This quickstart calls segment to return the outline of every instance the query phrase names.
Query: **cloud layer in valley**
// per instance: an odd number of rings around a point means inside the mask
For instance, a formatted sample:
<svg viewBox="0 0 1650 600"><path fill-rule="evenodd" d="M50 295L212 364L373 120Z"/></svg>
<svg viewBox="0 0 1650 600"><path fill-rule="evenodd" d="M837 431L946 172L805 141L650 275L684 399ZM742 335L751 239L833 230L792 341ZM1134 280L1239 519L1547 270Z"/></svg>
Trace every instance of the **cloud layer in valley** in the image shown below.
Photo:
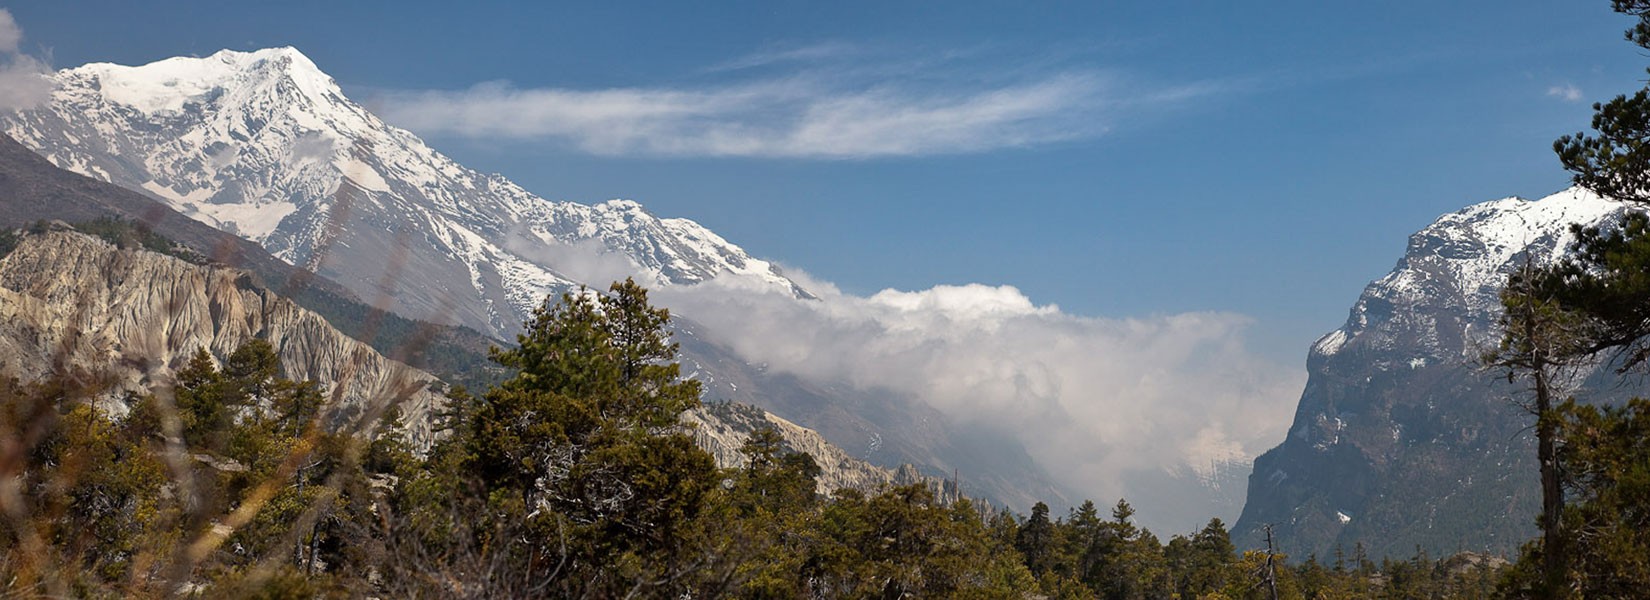
<svg viewBox="0 0 1650 600"><path fill-rule="evenodd" d="M51 91L50 81L46 77L51 72L46 62L22 52L23 31L8 10L0 9L0 110L14 110L32 108L47 100Z"/></svg>
<svg viewBox="0 0 1650 600"><path fill-rule="evenodd" d="M1093 318L1069 314L1052 305L1037 305L1013 286L942 286L915 292L887 290L865 298L844 293L825 283L792 273L820 301L798 301L768 288L726 277L696 286L659 288L655 293L663 303L707 326L705 331L747 358L810 380L892 390L929 403L963 424L981 426L1014 438L1062 484L1103 504L1120 497L1149 498L1152 490L1128 489L1159 474L1202 470L1215 461L1249 459L1281 440L1305 377L1303 370L1263 360L1243 344L1248 318L1230 313L1192 313L1124 319Z"/></svg>
<svg viewBox="0 0 1650 600"><path fill-rule="evenodd" d="M888 60L865 48L837 43L757 54L707 68L713 82L672 86L599 89L519 88L503 82L484 83L462 91L387 91L378 100L387 119L422 135L555 142L595 155L730 156L840 159L966 153L1040 145L1101 135L1118 118L1219 91L1220 85L1142 86L1115 75L1091 70L1029 69L982 66L967 70L953 68L956 56L927 60Z"/></svg>

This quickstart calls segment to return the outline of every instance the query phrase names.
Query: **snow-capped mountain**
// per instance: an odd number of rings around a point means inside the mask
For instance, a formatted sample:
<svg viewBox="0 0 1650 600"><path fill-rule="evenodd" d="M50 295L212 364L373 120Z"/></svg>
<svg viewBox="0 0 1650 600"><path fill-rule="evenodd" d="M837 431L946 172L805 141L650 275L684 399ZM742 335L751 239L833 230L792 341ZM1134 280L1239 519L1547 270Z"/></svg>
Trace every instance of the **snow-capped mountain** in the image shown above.
<svg viewBox="0 0 1650 600"><path fill-rule="evenodd" d="M726 275L747 280L724 289L750 291L765 287L804 301L813 296L778 270L689 219L659 219L634 202L619 199L592 206L541 199L504 178L465 168L345 97L336 83L296 49L282 48L249 52L223 51L204 58L175 58L135 67L100 63L58 71L51 100L41 108L0 115L0 129L59 167L147 194L192 218L258 243L280 258L342 284L362 300L408 317L467 326L505 340L547 295L581 284L604 288L612 280L634 275L646 287L689 285ZM767 368L718 345L688 313L674 319L684 372L705 384L707 399L751 403L817 431L856 457L888 468L912 462L931 475L968 474L967 493L1024 507L1034 501L1061 497L1049 477L1018 448L959 432L935 409L920 401L833 383L815 384Z"/></svg>
<svg viewBox="0 0 1650 600"><path fill-rule="evenodd" d="M653 285L692 284L726 273L748 276L804 297L807 293L773 267L690 220L657 218L632 201L616 200L593 206L541 199L502 177L469 170L428 147L412 133L391 126L344 96L334 81L294 48L280 48L249 52L222 51L204 58L174 58L134 67L100 63L59 71L49 105L3 118L4 131L61 167L149 194L192 217L261 244L284 261L312 267L370 300L384 295L396 311L414 317L457 322L500 337L513 331L546 294L578 284L605 285L606 281L587 281L564 265L624 261Z"/></svg>
<svg viewBox="0 0 1650 600"><path fill-rule="evenodd" d="M1418 545L1435 554L1465 550L1511 551L1535 533L1534 518L1540 509L1533 444L1524 432L1529 418L1508 399L1519 391L1498 371L1477 366L1480 355L1499 341L1500 294L1509 274L1528 258L1539 267L1565 257L1573 240L1570 224L1599 225L1619 219L1628 206L1572 188L1537 201L1510 198L1478 204L1444 216L1410 237L1405 255L1391 272L1369 284L1353 307L1346 324L1315 342L1308 356L1309 378L1286 441L1256 460L1243 515L1233 529L1238 538L1259 545L1261 526L1271 523L1289 555L1326 557L1338 547L1349 553L1360 541L1373 556L1409 557Z"/></svg>

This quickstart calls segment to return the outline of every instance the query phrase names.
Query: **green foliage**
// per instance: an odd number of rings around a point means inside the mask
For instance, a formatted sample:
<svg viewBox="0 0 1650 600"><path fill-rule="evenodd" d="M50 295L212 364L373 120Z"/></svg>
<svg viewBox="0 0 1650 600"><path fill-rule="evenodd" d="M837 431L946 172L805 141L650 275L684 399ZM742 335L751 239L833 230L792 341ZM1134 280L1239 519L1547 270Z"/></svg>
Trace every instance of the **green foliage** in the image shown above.
<svg viewBox="0 0 1650 600"><path fill-rule="evenodd" d="M1560 522L1565 500L1561 487L1559 466L1556 457L1559 439L1554 382L1562 380L1589 353L1583 349L1589 346L1586 315L1564 304L1564 286L1550 284L1554 277L1550 272L1535 268L1527 256L1522 267L1511 275L1501 295L1503 311L1499 323L1503 333L1499 347L1483 357L1484 364L1504 369L1508 382L1528 381L1528 401L1521 404L1533 417L1542 494L1542 513L1537 521L1542 528L1543 546L1551 550L1543 567L1543 588L1554 594L1564 579L1560 558L1566 538Z"/></svg>
<svg viewBox="0 0 1650 600"><path fill-rule="evenodd" d="M1053 525L1049 518L1049 508L1045 503L1039 502L1034 505L1030 516L1017 532L1015 546L1019 550L1026 565L1034 576L1040 576L1050 568L1053 558L1053 553L1055 545Z"/></svg>
<svg viewBox="0 0 1650 600"><path fill-rule="evenodd" d="M1567 403L1562 409L1565 418L1562 432L1567 442L1561 450L1560 461L1565 467L1565 489L1576 501L1565 516L1579 548L1576 571L1586 576L1581 588L1587 597L1614 596L1629 590L1650 589L1650 401L1636 399L1620 407L1597 407ZM1591 575L1599 573L1610 573L1608 580Z"/></svg>
<svg viewBox="0 0 1650 600"><path fill-rule="evenodd" d="M1557 264L1531 276L1528 295L1546 298L1557 308L1569 312L1575 320L1571 354L1586 355L1613 348L1624 350L1618 367L1624 371L1639 366L1650 356L1650 347L1644 343L1650 336L1650 216L1639 211L1626 214L1619 226L1606 228L1572 226L1576 240L1568 256Z"/></svg>
<svg viewBox="0 0 1650 600"><path fill-rule="evenodd" d="M494 355L513 375L477 397L455 387L438 423L447 433L422 457L398 434L400 414L392 407L368 436L322 429L322 397L315 385L284 380L274 347L251 341L219 362L201 349L179 367L171 393L130 399L131 412L119 421L93 408L100 384L95 377L62 377L27 386L0 380L0 460L0 476L19 483L23 506L0 505L0 595L273 597L277 598L366 597L1025 598L1266 598L1259 568L1279 556L1237 552L1220 520L1166 544L1133 523L1133 507L1120 500L1105 519L1090 501L1057 520L1042 503L1024 520L1008 511L984 511L966 499L947 505L922 485L818 495L820 468L810 456L789 449L780 430L765 426L748 433L739 468L717 469L678 419L698 403L698 384L682 380L665 327L669 313L649 306L642 289L627 280L600 294L581 291L540 309L515 348ZM1449 597L1464 589L1442 567L1421 559L1355 571L1307 565L1276 570L1282 598Z"/></svg>
<svg viewBox="0 0 1650 600"><path fill-rule="evenodd" d="M1203 529L1189 537L1174 536L1164 550L1171 577L1174 592L1181 597L1190 598L1200 597L1223 589L1231 583L1242 579L1246 574L1239 572L1230 563L1236 552L1224 523L1215 517Z"/></svg>
<svg viewBox="0 0 1650 600"><path fill-rule="evenodd" d="M195 264L205 264L209 262L206 258L188 247L177 243L151 230L146 224L126 220L119 217L104 217L91 221L72 224L76 230L99 237L121 248L138 248L179 258Z"/></svg>
<svg viewBox="0 0 1650 600"><path fill-rule="evenodd" d="M1650 454L1642 450L1647 405L1638 399L1619 409L1582 406L1572 400L1557 408L1542 397L1537 422L1546 511L1541 520L1545 530L1542 539L1527 545L1519 563L1509 570L1501 588L1510 597L1623 597L1641 594L1650 577L1650 542L1643 534L1650 502L1643 476ZM1509 286L1509 311L1522 310L1522 322L1555 326L1507 339L1526 356L1542 358L1528 341L1546 342L1558 358L1585 358L1614 348L1620 371L1644 366L1650 356L1650 312L1650 217L1638 211L1627 215L1618 228L1573 228L1577 239L1571 256L1559 264ZM1594 106L1593 135L1580 133L1558 139L1553 147L1577 183L1603 195L1644 205L1650 200L1650 92L1650 87ZM1650 49L1650 2L1643 0L1612 0L1614 10L1638 19L1625 37L1634 44Z"/></svg>
<svg viewBox="0 0 1650 600"><path fill-rule="evenodd" d="M804 453L787 451L783 448L783 439L777 429L771 426L765 426L752 432L741 450L746 459L746 465L734 480L734 492L726 501L738 508L746 515L781 515L788 511L805 510L812 506L815 500L816 480L821 470L812 456Z"/></svg>
<svg viewBox="0 0 1650 600"><path fill-rule="evenodd" d="M525 507L544 506L582 528L602 530L601 552L649 554L668 551L677 526L693 516L710 481L714 461L677 428L681 412L698 405L699 383L679 380L679 365L669 362L677 352L663 327L669 312L647 306L644 290L630 281L613 285L611 293L595 299L584 293L564 295L561 303L540 309L514 349L496 353L498 363L516 370L517 375L489 392L473 417L477 437L468 441L474 467L489 487L521 493Z"/></svg>
<svg viewBox="0 0 1650 600"><path fill-rule="evenodd" d="M1595 135L1580 133L1560 137L1553 146L1565 168L1572 172L1575 183L1609 197L1649 204L1650 202L1650 148L1644 141L1650 138L1650 88L1630 95L1619 95L1606 103L1595 103L1592 124ZM1615 11L1635 17L1638 21L1627 33L1627 40L1642 47L1650 48L1650 0L1611 0Z"/></svg>
<svg viewBox="0 0 1650 600"><path fill-rule="evenodd" d="M1571 499L1562 516L1567 539L1559 559L1565 570L1565 584L1561 594L1547 594L1533 566L1545 560L1549 550L1536 541L1528 545L1517 567L1509 572L1503 584L1510 597L1564 597L1587 598L1628 597L1640 595L1650 584L1650 400L1635 399L1620 407L1597 407L1569 402L1560 407L1560 432L1565 441L1558 458L1563 467L1565 489Z"/></svg>
<svg viewBox="0 0 1650 600"><path fill-rule="evenodd" d="M355 453L353 437L318 430L320 395L315 385L281 379L272 347L257 339L231 353L220 372L209 353L199 349L178 372L170 401L161 396L129 397L130 414L118 421L94 407L92 400L106 393L102 380L88 374L64 374L26 387L11 381L0 386L0 462L8 465L11 450L25 452L27 469L0 474L19 484L17 496L0 496L0 507L9 518L0 525L0 539L9 550L0 555L0 591L28 590L57 595L72 589L84 596L160 595L190 581L237 596L269 589L317 589L316 579L292 588L254 568L270 556L290 556L294 566L316 563L320 541L341 538L343 528L308 516L326 513L346 495L323 484ZM319 520L301 532L293 525Z"/></svg>
<svg viewBox="0 0 1650 600"><path fill-rule="evenodd" d="M4 228L0 228L0 258L3 258L11 253L17 246L21 239L19 232L14 229Z"/></svg>
<svg viewBox="0 0 1650 600"><path fill-rule="evenodd" d="M1609 197L1640 202L1650 202L1645 173L1650 172L1650 148L1642 142L1650 132L1650 90L1641 90L1631 95L1619 95L1610 101L1593 105L1595 112L1592 123L1596 135L1581 133L1563 136L1554 142L1554 149L1567 169L1572 170L1574 182Z"/></svg>
<svg viewBox="0 0 1650 600"><path fill-rule="evenodd" d="M938 504L924 485L895 488L872 497L852 492L841 493L823 509L819 529L820 541L805 554L802 574L810 596L859 598L870 597L999 597L1034 586L1034 580L1014 553L995 552L992 542L984 534L984 522L967 501L948 507Z"/></svg>
<svg viewBox="0 0 1650 600"><path fill-rule="evenodd" d="M430 466L413 475L400 498L413 504L434 503L438 506L407 506L410 516L430 530L414 535L428 542L447 543L450 552L500 552L494 558L525 572L555 565L540 588L564 594L623 595L630 586L649 580L666 590L685 586L687 566L702 558L693 543L702 528L696 520L717 480L714 462L679 426L680 413L698 405L698 382L682 379L665 326L669 312L648 306L644 289L628 281L614 284L606 295L579 291L538 309L514 349L494 352L494 359L515 373L476 401L464 396L454 398L453 435L433 451ZM517 550L491 551L491 539L528 540ZM458 514L479 512L488 518L467 524Z"/></svg>
<svg viewBox="0 0 1650 600"><path fill-rule="evenodd" d="M1113 520L1104 524L1096 544L1088 550L1094 555L1090 571L1084 574L1084 581L1101 592L1101 597L1117 600L1162 597L1166 595L1169 582L1165 558L1157 538L1148 531L1138 529L1132 522L1134 508L1121 498L1112 510Z"/></svg>

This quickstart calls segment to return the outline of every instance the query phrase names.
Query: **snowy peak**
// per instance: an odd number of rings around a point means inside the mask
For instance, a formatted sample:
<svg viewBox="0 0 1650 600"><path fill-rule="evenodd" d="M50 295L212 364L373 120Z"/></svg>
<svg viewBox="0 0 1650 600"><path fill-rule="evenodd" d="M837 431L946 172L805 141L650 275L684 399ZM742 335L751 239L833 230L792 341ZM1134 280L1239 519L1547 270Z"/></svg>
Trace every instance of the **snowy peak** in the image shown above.
<svg viewBox="0 0 1650 600"><path fill-rule="evenodd" d="M0 115L0 129L57 166L149 195L190 218L259 243L283 261L315 270L375 306L424 320L462 324L508 340L546 297L584 283L598 290L629 275L651 287L699 285L716 277L715 293L811 296L778 269L690 219L660 218L628 199L592 205L546 200L507 180L462 166L350 100L303 56L286 48L248 53L229 52L134 67L95 65L58 72L50 102L34 110ZM687 364L722 397L780 407L805 424L874 451L879 460L918 461L931 465L957 464L943 455L979 447L922 403L888 402L884 392L817 386L748 363L678 320ZM1009 458L1014 468L981 474L999 497L1024 499L1025 489L1053 489L1028 459ZM1001 460L974 463L997 470Z"/></svg>
<svg viewBox="0 0 1650 600"><path fill-rule="evenodd" d="M1430 255L1446 261L1455 273L1464 293L1479 294L1488 290L1498 294L1509 264L1526 252L1534 252L1532 259L1538 264L1547 264L1564 255L1573 239L1570 230L1571 224L1594 225L1619 214L1624 208L1623 203L1602 198L1582 188L1572 188L1535 201L1513 197L1474 205L1442 217L1411 238L1408 254L1422 259Z"/></svg>
<svg viewBox="0 0 1650 600"><path fill-rule="evenodd" d="M1619 201L1602 198L1582 188L1571 188L1535 201L1514 197L1480 203L1441 217L1410 237L1405 255L1389 274L1371 283L1362 294L1345 325L1321 338L1313 347L1314 356L1332 355L1349 343L1361 339L1378 346L1390 345L1392 332L1385 329L1409 327L1432 312L1447 311L1465 320L1466 332L1432 332L1467 336L1470 341L1485 342L1495 335L1493 325L1500 312L1500 292L1508 274L1528 255L1537 266L1549 264L1563 257L1574 240L1570 224L1593 226L1618 218L1628 208ZM1423 339L1438 358L1440 336L1434 334ZM1421 324L1436 329L1439 323Z"/></svg>
<svg viewBox="0 0 1650 600"><path fill-rule="evenodd" d="M139 66L93 64L58 72L52 101L39 109L0 116L0 129L61 167L146 193L193 218L261 244L281 260L316 269L368 299L387 294L393 309L409 316L467 325L495 335L510 335L544 296L584 282L601 288L611 279L633 274L656 285L695 284L728 273L801 298L808 295L778 270L690 220L657 218L633 201L618 200L592 206L544 200L498 175L486 175L457 164L405 130L395 128L344 96L334 81L294 48L276 48L251 52L222 51L204 58L174 58Z"/></svg>
<svg viewBox="0 0 1650 600"><path fill-rule="evenodd" d="M1406 251L1393 270L1364 288L1344 325L1317 341L1307 358L1308 379L1286 440L1256 460L1244 512L1233 531L1235 539L1257 544L1264 524L1272 524L1286 552L1295 555L1320 554L1362 543L1373 556L1408 556L1419 546L1431 552L1460 550L1460 532L1469 531L1490 552L1509 552L1529 536L1541 501L1532 480L1534 453L1524 413L1510 400L1522 385L1508 382L1503 371L1481 367L1480 356L1500 341L1501 292L1509 274L1529 260L1539 268L1566 258L1574 241L1571 226L1608 226L1618 221L1631 206L1571 188L1538 200L1508 198L1480 203L1443 216L1410 237ZM1570 383L1582 385L1594 375L1609 380L1608 366Z"/></svg>
<svg viewBox="0 0 1650 600"><path fill-rule="evenodd" d="M326 93L340 94L336 84L309 59L295 48L284 47L247 52L224 50L203 58L175 57L140 66L125 66L108 63L95 63L63 72L63 77L87 79L96 82L104 98L111 103L130 107L147 114L182 111L189 104L202 102L212 95L235 89L266 88L286 83L312 99L321 99Z"/></svg>

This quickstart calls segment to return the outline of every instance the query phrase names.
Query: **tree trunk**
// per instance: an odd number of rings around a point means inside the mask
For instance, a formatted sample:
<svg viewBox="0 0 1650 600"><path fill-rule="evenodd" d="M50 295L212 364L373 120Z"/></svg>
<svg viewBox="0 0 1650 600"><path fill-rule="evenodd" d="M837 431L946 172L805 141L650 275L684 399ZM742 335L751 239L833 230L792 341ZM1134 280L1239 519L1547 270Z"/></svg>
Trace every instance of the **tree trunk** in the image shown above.
<svg viewBox="0 0 1650 600"><path fill-rule="evenodd" d="M1542 565L1544 586L1548 597L1555 597L1564 584L1564 553L1560 519L1563 507L1563 499L1556 459L1556 418L1552 411L1551 385L1548 379L1550 365L1544 344L1549 342L1541 332L1533 308L1526 308L1531 312L1523 320L1526 338L1531 344L1532 351L1529 357L1534 386L1538 455L1542 492L1543 561Z"/></svg>

